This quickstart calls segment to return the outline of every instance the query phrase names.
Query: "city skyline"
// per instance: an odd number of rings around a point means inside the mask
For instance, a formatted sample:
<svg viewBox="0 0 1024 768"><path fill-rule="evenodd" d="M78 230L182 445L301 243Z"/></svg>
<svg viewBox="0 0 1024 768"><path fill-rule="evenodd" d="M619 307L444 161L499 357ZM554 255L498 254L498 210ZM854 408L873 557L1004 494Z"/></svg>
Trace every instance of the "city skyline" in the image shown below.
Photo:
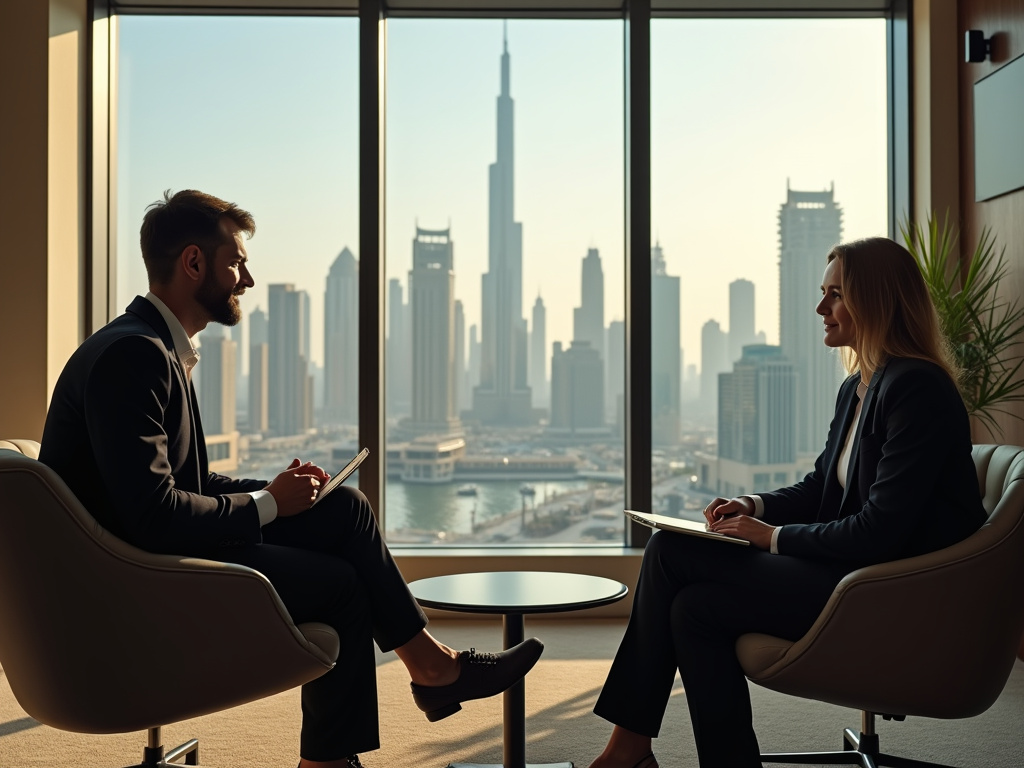
<svg viewBox="0 0 1024 768"><path fill-rule="evenodd" d="M833 178L843 197L848 237L876 234L885 230L884 22L877 20L664 20L652 23L653 242L661 239L672 274L681 275L681 344L689 361L699 361L700 327L709 316L726 325L727 284L743 276L759 285L756 325L774 342L778 292L775 207L788 178L800 189L827 189ZM201 188L237 202L255 214L260 233L247 245L257 286L242 299L244 312L267 304L267 284L293 281L312 295L312 361L324 365L322 279L343 245L357 251L357 125L348 117L357 110L357 24L352 19L198 19L138 16L121 18L118 189L118 307L147 289L136 237L143 210L166 188ZM578 260L590 246L599 248L604 261L606 322L623 317L621 98L621 23L511 20L508 25L509 49L516 53L516 219L528 223L523 255L524 302L531 305L539 287L547 302L547 339L570 342ZM405 278L408 238L417 216L424 227L452 225L459 234L462 287L478 284L487 248L485 165L494 161L496 54L502 47L502 25L495 21L390 19L389 23L387 277ZM246 123L231 143L254 160L240 168L233 153L219 153L220 125L232 124L231 110L206 75L228 56L253 71L254 91L246 106ZM725 63L713 77L685 80L713 40L725 35L743 43L745 55ZM757 101L723 104L720 94L755 78ZM181 129L163 118L172 110L209 114L203 126ZM478 292L460 291L467 327L481 324ZM184 44L197 55L170 73L161 64ZM806 59L824 62L797 81L791 76ZM272 151L281 137L296 137L287 154ZM813 294L805 300L808 323L815 326ZM754 126L742 115L752 108L765 118ZM587 115L587 131L577 130L582 115ZM429 39L432 53L424 60L423 45ZM249 344L240 353L247 371ZM851 119L834 121L837 109Z"/></svg>

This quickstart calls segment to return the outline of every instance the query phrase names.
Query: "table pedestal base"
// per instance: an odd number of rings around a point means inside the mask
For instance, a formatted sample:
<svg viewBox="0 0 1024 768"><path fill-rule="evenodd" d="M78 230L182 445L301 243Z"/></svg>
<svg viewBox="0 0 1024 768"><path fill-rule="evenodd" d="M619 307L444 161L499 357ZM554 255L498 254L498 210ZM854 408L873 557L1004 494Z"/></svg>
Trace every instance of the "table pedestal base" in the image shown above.
<svg viewBox="0 0 1024 768"><path fill-rule="evenodd" d="M574 768L573 762L559 762L557 763L546 763L542 764L530 763L525 764L525 768ZM500 764L450 763L448 768L505 768Z"/></svg>

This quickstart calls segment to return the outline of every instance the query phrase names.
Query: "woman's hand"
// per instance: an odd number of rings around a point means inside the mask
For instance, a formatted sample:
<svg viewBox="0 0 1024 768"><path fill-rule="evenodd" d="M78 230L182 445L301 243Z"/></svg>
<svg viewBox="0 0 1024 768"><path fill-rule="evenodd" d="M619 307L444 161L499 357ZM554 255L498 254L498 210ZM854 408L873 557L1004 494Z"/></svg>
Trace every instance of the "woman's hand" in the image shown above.
<svg viewBox="0 0 1024 768"><path fill-rule="evenodd" d="M709 527L724 517L739 515L751 516L755 513L754 501L747 497L740 497L729 500L717 496L703 511Z"/></svg>
<svg viewBox="0 0 1024 768"><path fill-rule="evenodd" d="M754 546L766 551L770 550L772 537L775 527L766 523L747 514L736 514L729 517L723 517L709 526L711 531L738 538L748 541Z"/></svg>

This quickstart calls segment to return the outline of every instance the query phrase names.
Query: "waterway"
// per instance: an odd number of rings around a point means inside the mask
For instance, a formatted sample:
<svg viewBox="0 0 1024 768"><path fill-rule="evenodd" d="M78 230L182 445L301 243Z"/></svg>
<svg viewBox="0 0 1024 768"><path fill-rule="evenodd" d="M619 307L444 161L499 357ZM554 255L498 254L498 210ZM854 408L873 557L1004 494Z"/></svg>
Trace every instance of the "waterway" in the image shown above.
<svg viewBox="0 0 1024 768"><path fill-rule="evenodd" d="M457 492L462 484L452 483L431 485L406 483L392 479L386 483L384 502L386 531L441 531L464 535L472 535L474 527L508 514L521 511L525 502L527 511L552 500L556 497L584 491L592 484L585 480L557 481L538 481L532 484L536 495L524 497L520 492L521 483L514 481L477 481L477 496L460 496Z"/></svg>

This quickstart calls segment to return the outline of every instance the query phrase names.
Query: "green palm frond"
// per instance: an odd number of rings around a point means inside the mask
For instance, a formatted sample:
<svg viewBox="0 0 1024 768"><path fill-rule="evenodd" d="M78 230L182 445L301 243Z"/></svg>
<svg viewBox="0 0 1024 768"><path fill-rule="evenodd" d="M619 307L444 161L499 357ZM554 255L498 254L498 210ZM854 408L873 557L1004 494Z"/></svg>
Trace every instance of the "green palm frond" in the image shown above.
<svg viewBox="0 0 1024 768"><path fill-rule="evenodd" d="M981 422L995 435L1002 432L996 420L997 413L1022 418L1006 408L1011 403L1024 401L1024 380L1020 375L1024 359L1020 343L1024 327L1024 309L1016 298L1009 300L999 293L1000 284L1008 272L1004 246L998 249L990 228L983 229L974 252L965 258L958 245L958 233L947 215L941 225L936 216L930 215L924 225L904 220L899 226L904 243L916 260L935 304L943 333L961 370L959 386L969 413Z"/></svg>

